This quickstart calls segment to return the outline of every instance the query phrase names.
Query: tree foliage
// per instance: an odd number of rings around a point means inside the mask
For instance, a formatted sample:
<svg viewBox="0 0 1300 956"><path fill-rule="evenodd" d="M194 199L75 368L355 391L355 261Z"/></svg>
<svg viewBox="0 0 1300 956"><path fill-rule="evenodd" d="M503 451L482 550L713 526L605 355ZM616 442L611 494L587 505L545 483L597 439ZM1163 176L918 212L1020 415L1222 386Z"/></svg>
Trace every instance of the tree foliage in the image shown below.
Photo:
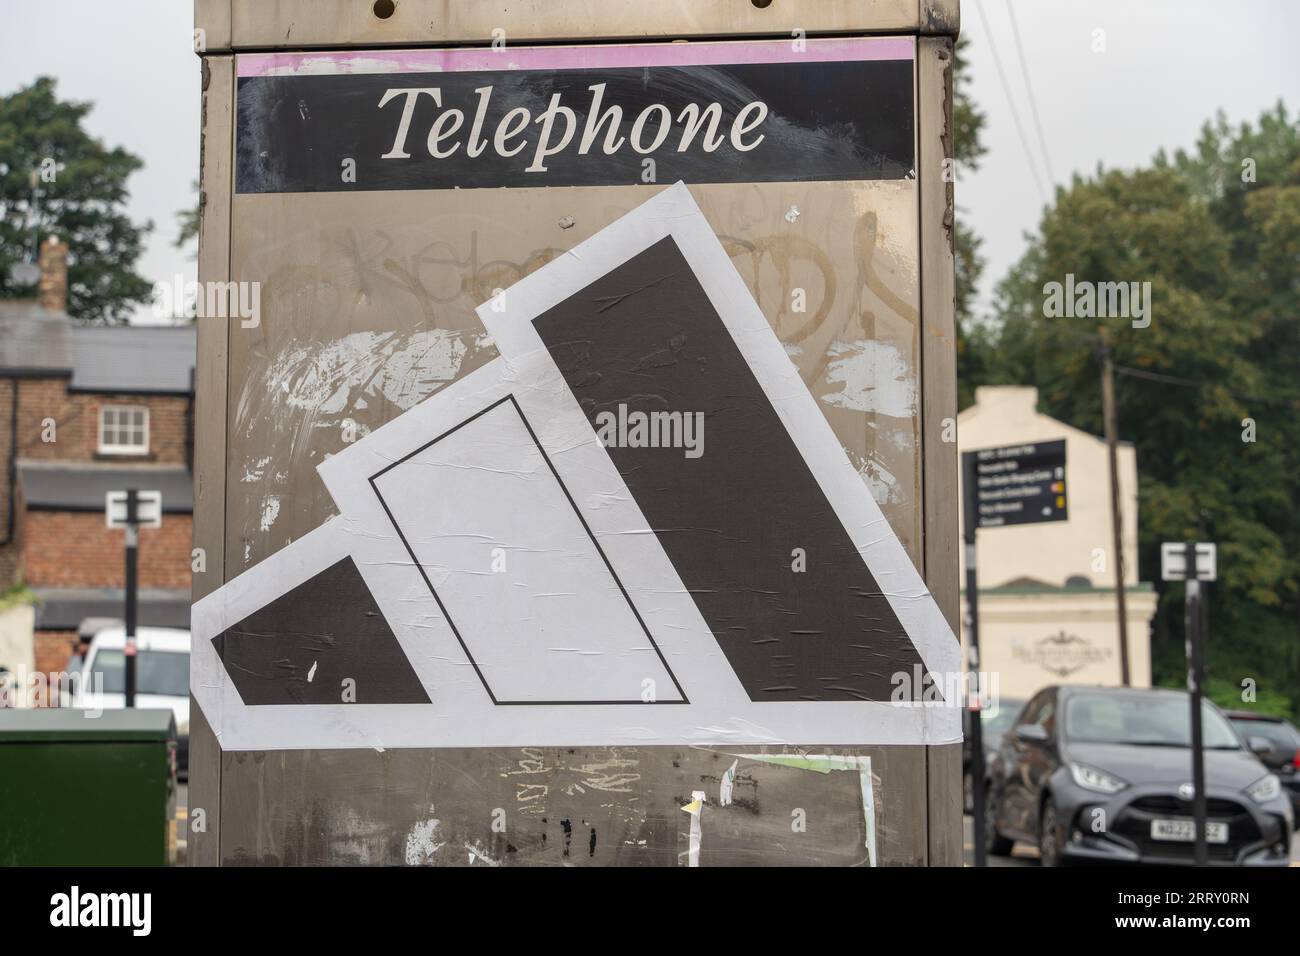
<svg viewBox="0 0 1300 956"><path fill-rule="evenodd" d="M176 214L178 233L174 243L175 248L182 249L197 241L199 236L201 217L200 202L196 199L194 206L179 210ZM192 184L192 190L199 195L199 183L196 179Z"/></svg>
<svg viewBox="0 0 1300 956"><path fill-rule="evenodd" d="M1300 524L1295 513L1300 484L1300 127L1280 104L1252 124L1231 128L1221 115L1205 125L1195 150L1157 155L1149 167L1128 171L1099 169L1058 192L1024 255L997 287L995 331L975 383L1033 384L1039 388L1041 411L1095 434L1102 432L1097 327L1106 326L1117 368L1116 405L1121 438L1135 443L1138 458L1141 579L1159 579L1159 543L1193 537L1219 542L1219 581L1211 589L1211 630L1207 659L1212 688L1228 702L1241 707L1241 682L1252 679L1271 708L1300 706ZM1045 315L1046 284L1065 281L1068 273L1078 282L1150 282L1151 326L1134 329L1130 318L1053 318ZM1183 682L1182 586L1164 589L1153 657L1158 681Z"/></svg>
<svg viewBox="0 0 1300 956"><path fill-rule="evenodd" d="M120 147L110 149L89 135L81 125L92 104L58 100L54 79L43 77L0 100L0 298L35 297L35 286L14 286L9 274L10 267L32 253L33 172L38 198L35 208L36 233L41 239L55 233L70 246L68 314L89 323L126 322L135 304L149 301L152 285L133 270L151 224L135 225L125 213L128 177L143 166L141 160Z"/></svg>
<svg viewBox="0 0 1300 956"><path fill-rule="evenodd" d="M980 253L980 239L965 221L964 210L958 205L955 220L956 323L959 408L973 402L973 383L985 374L984 358L987 353L986 332L978 324L974 315L974 301L977 287L986 264ZM986 118L970 95L966 73L966 51L970 42L964 35L957 43L954 62L953 146L958 172L957 187L959 191L961 176L975 172L987 149L981 140Z"/></svg>

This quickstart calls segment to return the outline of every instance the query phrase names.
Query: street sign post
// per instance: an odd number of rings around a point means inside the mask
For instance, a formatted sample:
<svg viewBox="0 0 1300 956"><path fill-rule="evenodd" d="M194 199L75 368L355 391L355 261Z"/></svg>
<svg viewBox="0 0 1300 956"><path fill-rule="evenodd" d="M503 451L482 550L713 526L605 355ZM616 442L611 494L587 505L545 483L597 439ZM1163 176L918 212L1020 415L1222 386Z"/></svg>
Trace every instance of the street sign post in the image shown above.
<svg viewBox="0 0 1300 956"><path fill-rule="evenodd" d="M134 488L106 493L105 502L106 525L110 528L121 528L125 530L124 686L125 708L135 707L137 650L136 641L136 629L138 598L138 531L141 526L157 528L161 525L161 493L157 491L141 491Z"/></svg>
<svg viewBox="0 0 1300 956"><path fill-rule="evenodd" d="M966 452L963 457L971 459L976 523L979 528L1068 520L1068 511L1065 492L1065 440L1030 443Z"/></svg>
<svg viewBox="0 0 1300 956"><path fill-rule="evenodd" d="M1193 804L1195 827L1194 857L1197 865L1205 865L1209 858L1206 836L1207 806L1205 784L1202 711L1204 667L1204 646L1206 617L1201 583L1217 580L1217 546L1212 542L1163 542L1161 548L1162 563L1161 572L1163 581L1185 581L1185 621L1188 686L1190 698Z"/></svg>
<svg viewBox="0 0 1300 956"><path fill-rule="evenodd" d="M131 522L129 497L135 495L135 515L134 524L138 527L158 528L161 524L162 504L160 491L138 491L133 489L122 491L109 491L105 497L105 506L106 526L112 529L127 528Z"/></svg>
<svg viewBox="0 0 1300 956"><path fill-rule="evenodd" d="M1066 493L1066 446L1064 439L968 451L962 454L963 521L968 609L967 637L968 708L970 712L972 805L975 866L986 866L985 772L981 719L982 706L980 682L976 529L1068 520L1068 505Z"/></svg>
<svg viewBox="0 0 1300 956"><path fill-rule="evenodd" d="M1162 581L1183 581L1188 579L1188 542L1166 542L1161 545L1161 571ZM1198 542L1194 546L1194 564L1196 571L1194 578L1198 581L1213 581L1217 579L1217 548L1214 543Z"/></svg>

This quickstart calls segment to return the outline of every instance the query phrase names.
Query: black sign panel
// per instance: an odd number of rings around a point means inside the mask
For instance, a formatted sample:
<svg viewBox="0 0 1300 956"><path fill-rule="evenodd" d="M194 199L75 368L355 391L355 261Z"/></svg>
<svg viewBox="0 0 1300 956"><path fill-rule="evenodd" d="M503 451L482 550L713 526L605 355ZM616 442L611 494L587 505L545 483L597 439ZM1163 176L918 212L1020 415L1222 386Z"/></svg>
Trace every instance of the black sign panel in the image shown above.
<svg viewBox="0 0 1300 956"><path fill-rule="evenodd" d="M236 186L238 193L348 191L588 185L904 179L914 176L913 60L905 58L691 65L615 66L587 69L242 75L238 80Z"/></svg>
<svg viewBox="0 0 1300 956"><path fill-rule="evenodd" d="M356 690L356 703L428 704L429 698L352 558L347 556L211 639L242 700L249 705L338 704L343 680L350 678Z"/></svg>
<svg viewBox="0 0 1300 956"><path fill-rule="evenodd" d="M609 454L750 697L754 701L888 701L897 688L890 675L924 671L916 649L699 282L672 239L665 238L539 317L533 324L594 427L600 415L624 404L646 410L697 409L706 421L708 452L695 459L651 447L609 447ZM790 556L799 547L807 548L810 573L791 573Z"/></svg>
<svg viewBox="0 0 1300 956"><path fill-rule="evenodd" d="M972 507L979 528L1068 520L1066 485L1066 444L1064 439L963 452L963 479L966 483L965 498L968 508Z"/></svg>

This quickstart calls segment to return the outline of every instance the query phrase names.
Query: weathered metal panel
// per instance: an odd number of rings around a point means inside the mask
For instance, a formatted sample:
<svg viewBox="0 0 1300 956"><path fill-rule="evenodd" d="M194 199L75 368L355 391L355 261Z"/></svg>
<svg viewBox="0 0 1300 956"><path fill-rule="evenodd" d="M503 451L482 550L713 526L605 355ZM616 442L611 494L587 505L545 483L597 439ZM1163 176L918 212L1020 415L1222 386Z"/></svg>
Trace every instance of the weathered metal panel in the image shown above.
<svg viewBox="0 0 1300 956"><path fill-rule="evenodd" d="M692 813L683 811L701 791L707 801L696 823L698 865L871 865L866 820L874 821L871 839L880 864L925 865L925 815L914 799L926 787L920 749L876 748L862 751L871 758L871 804L866 803L859 769L820 770L778 765L704 749L655 747L492 750L282 751L225 754L223 855L226 865L582 865L691 866ZM730 804L720 805L720 791L734 762Z"/></svg>
<svg viewBox="0 0 1300 956"><path fill-rule="evenodd" d="M511 0L494 4L448 0L398 0L388 18L377 17L373 0L196 0L196 24L207 27L209 50L304 49L327 47L488 43L495 39L511 44L563 40L577 41L758 35L790 36L794 33L929 33L956 29L955 0L820 0L815 4L778 1L762 6L752 0L657 0L651 4L640 0Z"/></svg>
<svg viewBox="0 0 1300 956"><path fill-rule="evenodd" d="M219 319L198 322L195 380L193 545L203 560L193 565L192 592L197 601L225 583L225 499L227 348L229 328ZM202 62L201 148L200 153L200 217L198 277L201 282L227 281L229 275L231 196L233 185L234 100L234 57L208 55ZM191 771L188 794L189 812L200 810L198 831L191 825L187 840L187 862L194 866L219 864L220 792L220 747L198 704L191 698L189 760Z"/></svg>
<svg viewBox="0 0 1300 956"><path fill-rule="evenodd" d="M285 751L222 754L220 861L299 863L608 863L689 865L692 823L699 825L697 863L915 864L950 861L961 852L951 833L955 747L827 748L810 745L787 752L870 756L870 801L857 771L779 765L702 748L669 747L489 750ZM631 185L543 189L236 195L231 206L230 279L262 284L261 323L250 330L229 324L226 416L224 577L230 579L320 525L333 511L314 466L346 445L349 433L370 431L496 356L473 308L638 205L656 187ZM944 396L921 381L933 334L943 348L943 307L921 314L923 300L942 302L942 276L922 292L925 272L945 265L929 253L935 208L927 207L924 181L695 184L690 189L891 525L953 620L956 590L944 591L946 551L940 484L922 485L922 461ZM731 804L720 806L720 786L736 760ZM708 795L699 817L683 811L698 790ZM932 156L922 105L921 162ZM217 354L210 339L202 347L200 368ZM793 309L795 289L807 295L806 313ZM927 805L927 787L943 805ZM340 42L338 31L317 42Z"/></svg>
<svg viewBox="0 0 1300 956"><path fill-rule="evenodd" d="M924 571L927 584L954 631L960 615L958 571L958 520L956 418L957 413L954 242L955 216L953 175L944 175L952 166L952 111L954 46L951 39L922 37L918 42L917 73L918 111L918 174L920 202L923 399L922 404L924 471ZM930 865L962 866L962 821L961 744L927 748Z"/></svg>

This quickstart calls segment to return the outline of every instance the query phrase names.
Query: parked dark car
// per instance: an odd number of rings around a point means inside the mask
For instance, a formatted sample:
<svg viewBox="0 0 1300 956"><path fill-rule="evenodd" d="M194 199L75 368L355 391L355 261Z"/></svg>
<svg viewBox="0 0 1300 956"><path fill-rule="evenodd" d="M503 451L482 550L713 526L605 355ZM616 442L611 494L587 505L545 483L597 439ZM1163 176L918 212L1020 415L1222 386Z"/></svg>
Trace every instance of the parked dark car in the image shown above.
<svg viewBox="0 0 1300 956"><path fill-rule="evenodd" d="M991 781L986 793L986 847L992 855L1008 855L1016 839L1036 844L1044 867L1073 862L1189 864L1194 861L1189 696L1181 691L1060 686L1046 688L1031 699L1004 738L990 768ZM1249 751L1218 708L1205 701L1202 713L1206 781L1208 859L1216 865L1287 866L1295 820L1291 804L1278 778Z"/></svg>
<svg viewBox="0 0 1300 956"><path fill-rule="evenodd" d="M1257 754L1263 763L1277 774L1283 785L1290 793L1294 813L1300 819L1300 730L1284 718L1247 711L1232 710L1224 712L1242 737L1248 748ZM1261 746L1266 742L1268 747Z"/></svg>
<svg viewBox="0 0 1300 956"><path fill-rule="evenodd" d="M1000 699L996 707L981 711L981 726L986 778L989 764L999 747L1003 733L1015 724L1017 716L1026 702L1019 699ZM964 809L968 812L972 811L971 754L970 710L963 710L963 736L962 755L963 761Z"/></svg>

